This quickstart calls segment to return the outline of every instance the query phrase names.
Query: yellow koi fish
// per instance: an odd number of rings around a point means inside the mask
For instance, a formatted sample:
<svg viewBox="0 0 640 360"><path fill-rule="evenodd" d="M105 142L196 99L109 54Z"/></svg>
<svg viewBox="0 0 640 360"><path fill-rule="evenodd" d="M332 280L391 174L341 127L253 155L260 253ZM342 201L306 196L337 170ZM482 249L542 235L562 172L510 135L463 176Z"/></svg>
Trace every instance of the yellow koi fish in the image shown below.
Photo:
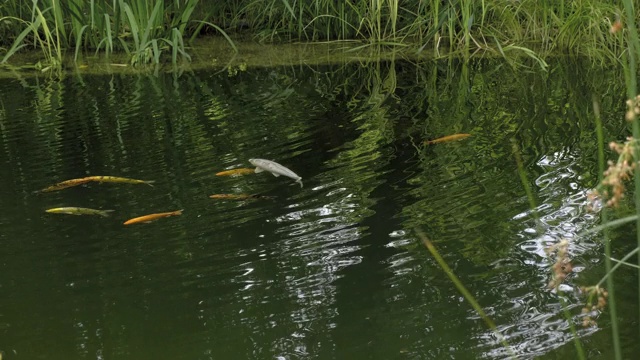
<svg viewBox="0 0 640 360"><path fill-rule="evenodd" d="M87 208L77 207L62 207L58 208L46 209L46 213L64 214L75 215L99 215L104 217L108 217L110 212L112 212L115 210L100 210Z"/></svg>
<svg viewBox="0 0 640 360"><path fill-rule="evenodd" d="M60 182L43 189L35 192L50 192L60 190L67 188L84 184L90 182L91 180L87 178L76 178L78 179L65 180L67 181Z"/></svg>
<svg viewBox="0 0 640 360"><path fill-rule="evenodd" d="M125 222L124 221L124 225L129 225L139 223L146 223L154 221L161 218L172 216L176 216L181 215L183 210L178 210L176 211L150 214L130 219Z"/></svg>
<svg viewBox="0 0 640 360"><path fill-rule="evenodd" d="M208 196L213 199L232 200L239 200L260 199L270 199L274 197L272 197L256 194L216 194Z"/></svg>
<svg viewBox="0 0 640 360"><path fill-rule="evenodd" d="M135 179L126 178L122 177L106 176L90 176L83 179L88 179L88 181L100 182L100 183L104 182L115 183L141 184L146 184L150 186L154 186L151 184L155 181L147 181Z"/></svg>
<svg viewBox="0 0 640 360"><path fill-rule="evenodd" d="M254 169L246 168L237 168L239 169L235 169L219 172L214 175L218 176L238 176L243 175L250 174L254 173Z"/></svg>
<svg viewBox="0 0 640 360"><path fill-rule="evenodd" d="M446 136L439 138L425 141L425 144L429 145L448 142L460 140L464 139L470 136L471 136L471 134L461 133L462 134L457 134Z"/></svg>

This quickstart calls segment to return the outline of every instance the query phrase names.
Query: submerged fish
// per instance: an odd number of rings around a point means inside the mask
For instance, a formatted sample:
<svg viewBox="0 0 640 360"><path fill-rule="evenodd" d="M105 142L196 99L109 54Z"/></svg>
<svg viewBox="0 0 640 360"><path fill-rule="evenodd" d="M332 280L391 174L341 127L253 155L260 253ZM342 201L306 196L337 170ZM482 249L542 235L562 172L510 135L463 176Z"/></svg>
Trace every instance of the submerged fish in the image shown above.
<svg viewBox="0 0 640 360"><path fill-rule="evenodd" d="M36 192L48 192L55 191L84 184L91 182L106 182L119 183L142 184L146 184L152 186L153 181L147 181L127 178L110 176L91 176L87 177L68 180L58 183Z"/></svg>
<svg viewBox="0 0 640 360"><path fill-rule="evenodd" d="M256 194L216 194L208 196L213 199L234 200L239 200L260 199L272 199L273 197Z"/></svg>
<svg viewBox="0 0 640 360"><path fill-rule="evenodd" d="M220 172L219 172L214 175L218 176L230 176L245 175L254 173L254 169L248 168L239 168L237 169L228 170Z"/></svg>
<svg viewBox="0 0 640 360"><path fill-rule="evenodd" d="M110 212L112 212L115 210L100 210L87 208L77 207L62 207L58 208L46 209L46 213L64 214L77 215L99 215L104 217L108 217Z"/></svg>
<svg viewBox="0 0 640 360"><path fill-rule="evenodd" d="M466 138L470 136L471 136L471 134L462 133L446 136L432 140L429 140L425 141L425 144L429 145L441 143L448 142L465 139Z"/></svg>
<svg viewBox="0 0 640 360"><path fill-rule="evenodd" d="M183 210L178 210L176 211L150 214L130 219L125 222L124 221L124 225L127 225L139 223L147 223L161 218L181 215Z"/></svg>
<svg viewBox="0 0 640 360"><path fill-rule="evenodd" d="M90 176L83 179L90 179L87 181L104 182L117 183L140 184L146 184L150 186L154 186L151 184L155 181L147 181L135 179L121 177L107 176Z"/></svg>
<svg viewBox="0 0 640 360"><path fill-rule="evenodd" d="M55 191L67 188L84 184L90 182L91 180L87 178L76 178L78 179L73 179L60 182L43 189L35 192L48 192Z"/></svg>
<svg viewBox="0 0 640 360"><path fill-rule="evenodd" d="M256 166L255 172L258 173L265 171L271 172L276 177L282 175L293 179L303 187L301 177L289 169L276 162L264 159L249 159L249 161L252 165Z"/></svg>

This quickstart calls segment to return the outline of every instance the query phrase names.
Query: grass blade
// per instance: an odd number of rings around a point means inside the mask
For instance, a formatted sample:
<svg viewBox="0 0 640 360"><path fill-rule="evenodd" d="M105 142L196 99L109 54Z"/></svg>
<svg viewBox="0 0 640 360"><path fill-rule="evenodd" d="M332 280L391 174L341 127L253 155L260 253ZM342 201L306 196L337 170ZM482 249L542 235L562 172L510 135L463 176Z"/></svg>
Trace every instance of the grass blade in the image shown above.
<svg viewBox="0 0 640 360"><path fill-rule="evenodd" d="M517 359L513 350L504 337L497 328L494 322L489 318L480 305L473 296L464 286L444 260L428 238L421 230L416 228L415 231L424 244L443 270L454 284L458 290L466 299L494 333L513 359Z"/></svg>
<svg viewBox="0 0 640 360"><path fill-rule="evenodd" d="M206 21L194 20L194 22L198 23L202 23L207 25L210 26L215 29L223 35L229 44L233 49L235 53L238 53L238 49L233 41L222 28L212 23Z"/></svg>
<svg viewBox="0 0 640 360"><path fill-rule="evenodd" d="M79 32L80 33L76 35L76 41L74 57L74 62L77 63L78 55L79 51L81 47L82 37L83 33L88 26L89 25L86 25L82 26Z"/></svg>
<svg viewBox="0 0 640 360"><path fill-rule="evenodd" d="M18 36L14 42L12 46L7 52L0 63L6 63L8 59L16 53L20 49L27 45L22 43L25 37L31 32L36 32L40 25L40 18L36 19L33 23L28 23L28 22L18 18L7 17L0 18L0 22L6 19L12 19L27 24L27 26Z"/></svg>

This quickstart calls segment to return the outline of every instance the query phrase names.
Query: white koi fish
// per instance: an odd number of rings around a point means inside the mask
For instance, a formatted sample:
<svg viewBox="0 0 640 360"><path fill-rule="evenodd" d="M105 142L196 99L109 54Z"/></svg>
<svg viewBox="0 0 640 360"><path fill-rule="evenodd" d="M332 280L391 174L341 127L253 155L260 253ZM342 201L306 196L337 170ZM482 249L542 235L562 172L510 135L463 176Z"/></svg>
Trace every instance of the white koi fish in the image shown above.
<svg viewBox="0 0 640 360"><path fill-rule="evenodd" d="M268 171L277 177L281 175L294 179L303 188L303 184L301 180L301 177L289 169L280 164L273 161L268 160L264 159L249 159L249 161L252 165L256 166L255 173L259 173L264 171Z"/></svg>

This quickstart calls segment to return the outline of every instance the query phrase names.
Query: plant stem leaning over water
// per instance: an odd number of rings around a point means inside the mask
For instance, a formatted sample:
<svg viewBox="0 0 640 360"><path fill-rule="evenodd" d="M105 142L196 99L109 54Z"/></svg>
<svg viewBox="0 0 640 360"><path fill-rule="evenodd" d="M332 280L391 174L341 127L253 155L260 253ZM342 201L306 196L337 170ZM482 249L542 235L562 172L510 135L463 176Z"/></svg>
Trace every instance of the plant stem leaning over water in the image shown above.
<svg viewBox="0 0 640 360"><path fill-rule="evenodd" d="M512 359L517 359L516 355L511 347L507 342L505 338L497 328L495 324L487 315L474 297L464 286L441 256L433 244L419 228L414 228L418 236L429 251L436 260L442 269L452 281L458 290L465 298L493 332L502 345L507 351Z"/></svg>

